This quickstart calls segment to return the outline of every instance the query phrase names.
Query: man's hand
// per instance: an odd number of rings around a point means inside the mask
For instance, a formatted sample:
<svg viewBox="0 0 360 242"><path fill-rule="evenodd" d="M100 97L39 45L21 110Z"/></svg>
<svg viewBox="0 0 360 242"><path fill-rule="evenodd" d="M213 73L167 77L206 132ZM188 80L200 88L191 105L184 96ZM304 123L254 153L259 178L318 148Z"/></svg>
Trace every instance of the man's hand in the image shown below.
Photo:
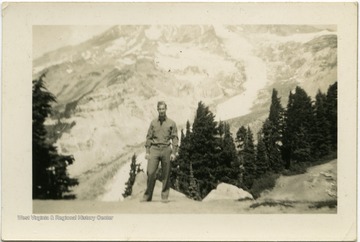
<svg viewBox="0 0 360 242"><path fill-rule="evenodd" d="M174 155L176 154L171 154L170 159L170 161L174 161L176 156Z"/></svg>
<svg viewBox="0 0 360 242"><path fill-rule="evenodd" d="M146 153L145 158L147 160L149 160L150 156L150 154L148 153Z"/></svg>

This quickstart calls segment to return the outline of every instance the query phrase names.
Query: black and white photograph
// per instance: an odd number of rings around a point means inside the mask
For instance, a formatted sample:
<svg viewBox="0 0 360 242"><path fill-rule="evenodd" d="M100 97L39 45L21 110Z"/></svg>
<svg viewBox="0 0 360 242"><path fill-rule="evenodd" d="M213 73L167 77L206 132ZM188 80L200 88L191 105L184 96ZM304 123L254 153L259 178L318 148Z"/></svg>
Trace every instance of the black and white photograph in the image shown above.
<svg viewBox="0 0 360 242"><path fill-rule="evenodd" d="M337 26L291 25L117 25L113 26L33 26L33 196L35 213L89 212L118 212L159 213L337 213ZM95 201L86 206L81 201ZM55 202L46 199L68 200ZM43 53L51 47L57 49ZM103 202L112 202L104 207ZM101 31L93 36L94 31Z"/></svg>
<svg viewBox="0 0 360 242"><path fill-rule="evenodd" d="M32 22L23 23L27 38L25 55L27 64L24 70L14 68L14 62L7 62L3 85L3 112L14 109L3 123L3 130L16 130L14 134L4 131L3 137L24 138L25 145L3 165L2 172L19 170L20 180L27 180L24 188L18 180L15 185L23 200L18 201L15 191L6 188L2 191L6 207L10 200L27 204L7 212L5 229L7 238L22 239L29 237L11 234L10 223L37 226L41 224L52 229L44 233L38 232L31 238L54 240L83 239L110 240L270 240L331 240L355 238L353 224L356 220L356 126L356 52L356 4L259 4L221 3L135 4L87 4L69 5L58 3L59 9L54 10L52 4L16 4L8 7L13 19L12 7L19 7ZM281 235L268 231L256 236L250 231L240 235L240 231L226 232L237 225L260 224L278 229L285 224L303 224L297 229L295 225ZM158 219L162 227L173 223L191 230L200 221L199 231L206 231L201 238L197 232L180 238L174 227L164 233L153 234ZM346 221L332 233L315 229L342 220ZM26 108L24 118L16 119L17 125L10 122L11 113ZM344 24L330 15L339 7L343 9ZM22 76L17 85L9 80L9 74ZM88 237L104 229L114 234ZM23 90L15 104L10 103L18 89ZM76 18L76 10L85 14L82 22ZM7 187L12 178L7 174L2 186ZM271 20L271 12L285 15ZM4 138L3 151L11 148ZM41 13L52 14L52 19L41 17ZM135 20L143 10L143 21ZM3 43L5 60L7 43L5 38ZM316 15L316 8L324 10L322 15ZM205 229L209 217L215 220ZM69 19L58 20L62 13ZM310 220L317 226L305 226ZM21 160L10 162L16 155ZM114 230L120 224L124 230ZM292 231L299 232L299 237L295 237ZM290 18L290 11L298 20ZM271 225L273 220L281 226ZM70 233L60 237L65 230ZM118 16L109 22L110 16ZM222 231L214 232L214 226ZM313 234L304 234L308 229Z"/></svg>

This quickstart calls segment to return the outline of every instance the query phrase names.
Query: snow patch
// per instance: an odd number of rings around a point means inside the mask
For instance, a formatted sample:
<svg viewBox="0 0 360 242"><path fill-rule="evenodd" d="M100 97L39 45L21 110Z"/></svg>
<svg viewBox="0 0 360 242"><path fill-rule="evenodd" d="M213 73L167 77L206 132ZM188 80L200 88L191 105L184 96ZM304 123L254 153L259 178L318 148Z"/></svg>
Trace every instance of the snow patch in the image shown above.
<svg viewBox="0 0 360 242"><path fill-rule="evenodd" d="M81 56L82 56L84 60L89 60L91 57L92 56L90 51L86 50L88 51L82 53Z"/></svg>
<svg viewBox="0 0 360 242"><path fill-rule="evenodd" d="M162 34L162 30L157 26L151 25L151 27L149 29L145 30L145 33L146 37L150 39L151 40L155 40L159 39L159 38Z"/></svg>
<svg viewBox="0 0 360 242"><path fill-rule="evenodd" d="M228 73L233 73L238 71L233 62L225 60L223 57L210 53L204 51L188 44L175 44L169 45L163 44L159 44L158 50L159 50L155 57L155 63L160 67L165 70L178 70L183 71L188 67L195 66L206 71L210 77L214 77L218 73L221 71Z"/></svg>
<svg viewBox="0 0 360 242"><path fill-rule="evenodd" d="M144 38L138 45L136 45L132 48L123 54L123 56L125 56L129 54L133 54L137 52L137 51L141 51L141 48L142 46L145 42ZM130 45L131 44L127 45L130 46Z"/></svg>
<svg viewBox="0 0 360 242"><path fill-rule="evenodd" d="M110 46L105 49L105 52L112 53L110 52L118 51L122 51L126 50L127 46L126 43L126 39L122 37L120 38L119 38L111 42Z"/></svg>
<svg viewBox="0 0 360 242"><path fill-rule="evenodd" d="M116 62L122 63L120 64L131 65L135 63L135 60L130 58L123 58L125 59L120 59Z"/></svg>

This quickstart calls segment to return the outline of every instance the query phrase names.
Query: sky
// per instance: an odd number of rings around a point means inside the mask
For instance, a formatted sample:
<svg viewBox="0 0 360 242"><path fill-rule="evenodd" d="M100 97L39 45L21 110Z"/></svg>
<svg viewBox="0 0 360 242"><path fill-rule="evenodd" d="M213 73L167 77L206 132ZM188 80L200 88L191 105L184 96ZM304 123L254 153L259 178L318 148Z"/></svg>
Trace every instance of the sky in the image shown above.
<svg viewBox="0 0 360 242"><path fill-rule="evenodd" d="M33 28L33 57L34 59L50 51L55 50L64 46L75 45L87 40L94 36L99 34L105 31L112 26L105 25L107 26L102 25L82 26L70 25L72 26L54 25L34 25Z"/></svg>

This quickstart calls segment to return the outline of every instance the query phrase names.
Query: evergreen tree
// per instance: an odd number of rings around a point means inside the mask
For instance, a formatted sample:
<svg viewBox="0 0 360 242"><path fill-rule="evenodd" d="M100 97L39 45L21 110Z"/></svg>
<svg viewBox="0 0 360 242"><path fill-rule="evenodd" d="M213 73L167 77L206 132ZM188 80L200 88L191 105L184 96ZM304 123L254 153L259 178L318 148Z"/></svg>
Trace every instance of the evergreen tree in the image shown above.
<svg viewBox="0 0 360 242"><path fill-rule="evenodd" d="M229 172L231 181L232 180L237 180L238 175L239 171L239 167L240 165L235 145L234 140L230 131L230 126L227 122L225 126L224 143L224 147L223 151L225 159L230 167L231 172ZM232 182L229 182L235 185L236 185L237 181L236 183Z"/></svg>
<svg viewBox="0 0 360 242"><path fill-rule="evenodd" d="M179 191L180 191L180 172L181 174L180 167L180 161L184 160L182 159L176 158L172 163L171 169L170 178L171 187L176 190ZM183 129L181 129L180 143L180 147L184 144L185 135L183 131ZM186 145L185 143L185 145L184 148ZM183 158L183 153L182 156ZM180 150L180 148L178 149ZM180 155L180 151L179 152Z"/></svg>
<svg viewBox="0 0 360 242"><path fill-rule="evenodd" d="M186 136L189 136L191 132L191 129L190 131L191 126L189 120L187 120L186 127Z"/></svg>
<svg viewBox="0 0 360 242"><path fill-rule="evenodd" d="M237 131L235 140L237 145L238 153L239 170L238 179L239 183L238 185L239 187L243 187L244 168L244 148L245 140L247 135L247 131L245 127L243 126L241 126Z"/></svg>
<svg viewBox="0 0 360 242"><path fill-rule="evenodd" d="M178 152L179 154L172 164L171 180L172 188L177 190L187 195L189 195L189 188L190 176L189 178L190 170L190 155L192 151L192 149L190 141L191 138L190 123L191 122L187 121L186 128L186 134L182 135L182 139L180 143L179 151Z"/></svg>
<svg viewBox="0 0 360 242"><path fill-rule="evenodd" d="M33 199L50 199L73 198L75 197L73 195L69 195L70 187L77 185L78 183L76 179L69 178L66 167L74 162L74 158L71 156L66 156L57 154L57 150L47 139L47 133L44 124L46 118L50 115L52 110L51 103L56 102L54 95L49 92L45 87L45 81L44 83L45 73L37 80L33 80L32 85L33 103L32 107L33 139L32 145L33 151L32 163L33 179Z"/></svg>
<svg viewBox="0 0 360 242"><path fill-rule="evenodd" d="M224 138L224 136L226 123L222 121L219 121L218 126L218 132L221 142Z"/></svg>
<svg viewBox="0 0 360 242"><path fill-rule="evenodd" d="M258 138L258 143L256 149L256 173L255 177L258 178L259 178L263 175L268 171L269 171L269 160L265 144L263 140L263 138L260 133L259 137Z"/></svg>
<svg viewBox="0 0 360 242"><path fill-rule="evenodd" d="M338 128L337 119L337 82L334 83L334 84L329 87L327 93L326 97L327 103L326 107L327 113L327 119L329 122L330 133L331 141L331 145L333 150L337 150L337 126Z"/></svg>
<svg viewBox="0 0 360 242"><path fill-rule="evenodd" d="M216 170L216 175L218 183L223 182L235 185L239 185L239 178L238 176L240 172L240 166L235 146L234 141L231 134L229 124L224 122L219 122L219 131L220 137L219 142L220 142L219 146L220 150L219 155L219 161Z"/></svg>
<svg viewBox="0 0 360 242"><path fill-rule="evenodd" d="M270 164L270 168L275 172L279 172L284 168L284 163L282 159L281 150L283 131L283 120L284 110L281 105L280 98L277 97L277 90L273 89L272 97L269 115L264 124L262 130L263 136L263 140L266 150L267 154Z"/></svg>
<svg viewBox="0 0 360 242"><path fill-rule="evenodd" d="M312 160L311 153L311 148L313 139L313 125L314 127L313 109L311 99L303 89L297 86L294 94L290 93L289 98L285 119L285 125L283 141L284 146L283 153L287 169L291 168L291 163L294 162L299 163L308 162Z"/></svg>
<svg viewBox="0 0 360 242"><path fill-rule="evenodd" d="M199 191L199 187L197 182L194 176L192 165L192 163L190 159L189 168L190 173L189 176L189 189L188 196L193 199L196 200L201 200L200 192Z"/></svg>
<svg viewBox="0 0 360 242"><path fill-rule="evenodd" d="M130 165L129 179L128 180L125 184L126 185L125 192L122 194L124 198L132 195L132 189L135 182L136 176L138 173L142 171L142 169L140 169L140 164L137 164L136 161L136 154L133 154Z"/></svg>
<svg viewBox="0 0 360 242"><path fill-rule="evenodd" d="M201 102L199 102L194 121L193 128L190 141L192 151L190 158L192 162L193 171L195 179L199 181L200 195L203 199L210 191L216 187L217 181L214 172L218 163L217 160L218 146L218 142L216 138L218 134L217 124L214 120L214 116L207 106L206 106Z"/></svg>
<svg viewBox="0 0 360 242"><path fill-rule="evenodd" d="M269 120L275 125L278 130L278 134L275 135L280 136L281 136L283 116L283 112L284 112L283 108L281 104L280 98L278 97L278 93L276 89L273 89L271 103L269 115ZM278 138L280 137L275 137Z"/></svg>
<svg viewBox="0 0 360 242"><path fill-rule="evenodd" d="M250 189L252 185L256 175L255 156L255 147L254 143L253 134L250 128L248 126L244 143L244 148L242 152L242 154L244 161L244 176L243 174L244 185L249 189Z"/></svg>
<svg viewBox="0 0 360 242"><path fill-rule="evenodd" d="M279 136L279 132L275 125L268 119L266 119L263 125L262 130L262 142L265 142L264 143L269 161L269 169L276 173L278 173L282 171L284 167L284 163L282 157L281 151L282 145L282 136Z"/></svg>
<svg viewBox="0 0 360 242"><path fill-rule="evenodd" d="M236 138L235 140L238 145L237 146L238 149L241 150L243 149L244 144L247 132L245 127L243 126L241 126L238 130L236 134Z"/></svg>
<svg viewBox="0 0 360 242"><path fill-rule="evenodd" d="M312 149L312 154L315 159L320 158L330 153L331 146L330 125L327 115L326 102L327 104L326 95L320 92L320 89L316 96L316 100L314 108L315 122L313 137L314 139Z"/></svg>
<svg viewBox="0 0 360 242"><path fill-rule="evenodd" d="M185 137L183 130L182 128L181 131L180 142L180 146L183 141Z"/></svg>

